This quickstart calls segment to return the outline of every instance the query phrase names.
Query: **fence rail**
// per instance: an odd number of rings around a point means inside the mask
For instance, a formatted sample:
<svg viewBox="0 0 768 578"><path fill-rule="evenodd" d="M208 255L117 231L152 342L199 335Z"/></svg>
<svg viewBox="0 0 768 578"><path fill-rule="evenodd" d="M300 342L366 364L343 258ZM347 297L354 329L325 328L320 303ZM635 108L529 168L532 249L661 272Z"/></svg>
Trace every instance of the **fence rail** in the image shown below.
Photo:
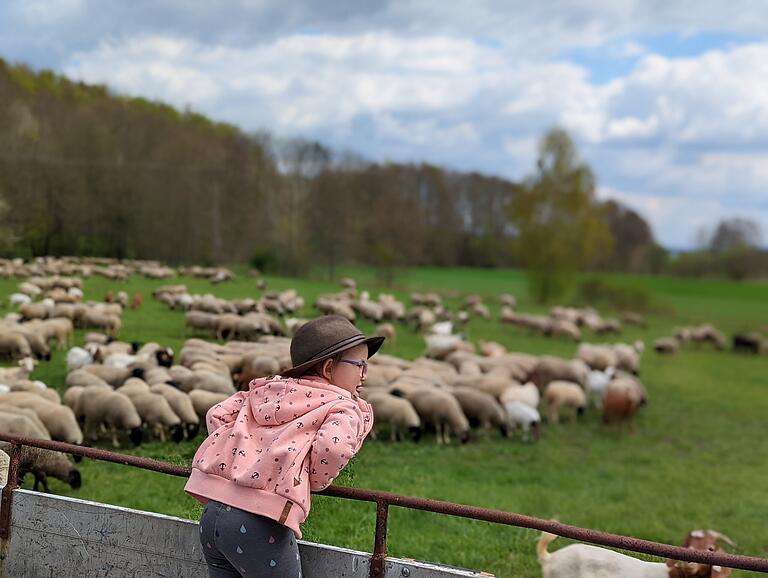
<svg viewBox="0 0 768 578"><path fill-rule="evenodd" d="M335 486L331 486L318 495L376 503L375 545L370 568L370 578L381 578L384 574L384 564L387 554L388 507L394 506L486 521L494 523L545 531L576 540L672 559L768 573L768 559L741 555L690 549L588 529L525 515L435 500L400 495L387 492ZM189 477L191 468L146 458L122 454L95 448L90 448L59 442L0 433L0 441L10 442L8 482L2 493L2 508L0 512L0 538L8 539L13 490L18 487L17 483L22 446L31 446L98 460L112 462L181 477Z"/></svg>

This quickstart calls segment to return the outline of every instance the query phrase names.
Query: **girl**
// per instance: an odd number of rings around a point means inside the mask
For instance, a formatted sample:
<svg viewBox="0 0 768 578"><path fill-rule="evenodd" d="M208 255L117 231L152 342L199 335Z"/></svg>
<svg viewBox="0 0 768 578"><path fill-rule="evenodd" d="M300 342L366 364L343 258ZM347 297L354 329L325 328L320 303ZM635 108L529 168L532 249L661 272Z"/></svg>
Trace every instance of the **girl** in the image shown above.
<svg viewBox="0 0 768 578"><path fill-rule="evenodd" d="M282 375L256 379L250 383L248 391L237 393L208 411L206 418L209 435L194 455L191 476L184 490L206 505L200 521L200 538L211 578L239 576L299 578L301 573L297 539L301 537L300 525L310 512L310 492L325 489L359 449L373 426L373 409L357 395L366 377L367 361L381 347L384 337L367 338L350 322L339 316L327 316L310 321L298 330L291 342L290 351L293 367Z"/></svg>

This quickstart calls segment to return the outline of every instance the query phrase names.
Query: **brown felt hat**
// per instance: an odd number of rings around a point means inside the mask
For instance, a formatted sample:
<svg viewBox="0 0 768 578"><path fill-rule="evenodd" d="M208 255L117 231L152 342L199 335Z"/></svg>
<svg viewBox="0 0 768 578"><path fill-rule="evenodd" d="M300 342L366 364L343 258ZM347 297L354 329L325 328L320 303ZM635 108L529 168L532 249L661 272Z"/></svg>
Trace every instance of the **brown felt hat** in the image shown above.
<svg viewBox="0 0 768 578"><path fill-rule="evenodd" d="M372 357L378 350L384 341L384 337L367 337L346 318L336 315L328 315L311 320L299 328L293 338L290 345L290 353L293 367L281 374L286 377L299 377L308 369L320 362L332 357L341 352L365 343L368 348L368 358Z"/></svg>

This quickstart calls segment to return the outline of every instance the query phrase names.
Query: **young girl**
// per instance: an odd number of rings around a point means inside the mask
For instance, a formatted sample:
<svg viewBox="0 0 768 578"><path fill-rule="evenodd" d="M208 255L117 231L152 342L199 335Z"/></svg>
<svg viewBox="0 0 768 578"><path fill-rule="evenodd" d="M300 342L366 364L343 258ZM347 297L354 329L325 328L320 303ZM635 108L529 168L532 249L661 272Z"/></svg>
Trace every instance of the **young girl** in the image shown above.
<svg viewBox="0 0 768 578"><path fill-rule="evenodd" d="M301 537L300 525L310 512L310 492L325 489L359 449L374 424L371 406L357 396L366 376L367 359L376 353L383 341L382 337L367 338L350 322L340 316L326 316L308 322L296 332L290 347L293 367L282 375L253 380L246 391L237 393L209 410L206 417L209 436L194 455L191 476L184 490L206 505L200 521L200 538L210 577L252 576L299 578L301 573L297 539Z"/></svg>

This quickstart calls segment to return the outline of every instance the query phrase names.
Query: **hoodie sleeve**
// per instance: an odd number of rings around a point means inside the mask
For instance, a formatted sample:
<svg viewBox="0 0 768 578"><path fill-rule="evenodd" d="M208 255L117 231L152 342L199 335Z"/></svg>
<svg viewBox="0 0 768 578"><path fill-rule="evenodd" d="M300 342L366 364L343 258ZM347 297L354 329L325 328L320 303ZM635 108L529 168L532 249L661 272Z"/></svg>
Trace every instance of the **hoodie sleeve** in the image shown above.
<svg viewBox="0 0 768 578"><path fill-rule="evenodd" d="M347 402L340 404L329 413L319 429L312 446L310 464L310 491L319 491L328 487L349 461L358 451L373 425L373 414L370 405L363 401L357 404Z"/></svg>
<svg viewBox="0 0 768 578"><path fill-rule="evenodd" d="M243 405L249 392L243 391L235 394L210 408L206 415L206 423L209 435L223 425L234 421Z"/></svg>

